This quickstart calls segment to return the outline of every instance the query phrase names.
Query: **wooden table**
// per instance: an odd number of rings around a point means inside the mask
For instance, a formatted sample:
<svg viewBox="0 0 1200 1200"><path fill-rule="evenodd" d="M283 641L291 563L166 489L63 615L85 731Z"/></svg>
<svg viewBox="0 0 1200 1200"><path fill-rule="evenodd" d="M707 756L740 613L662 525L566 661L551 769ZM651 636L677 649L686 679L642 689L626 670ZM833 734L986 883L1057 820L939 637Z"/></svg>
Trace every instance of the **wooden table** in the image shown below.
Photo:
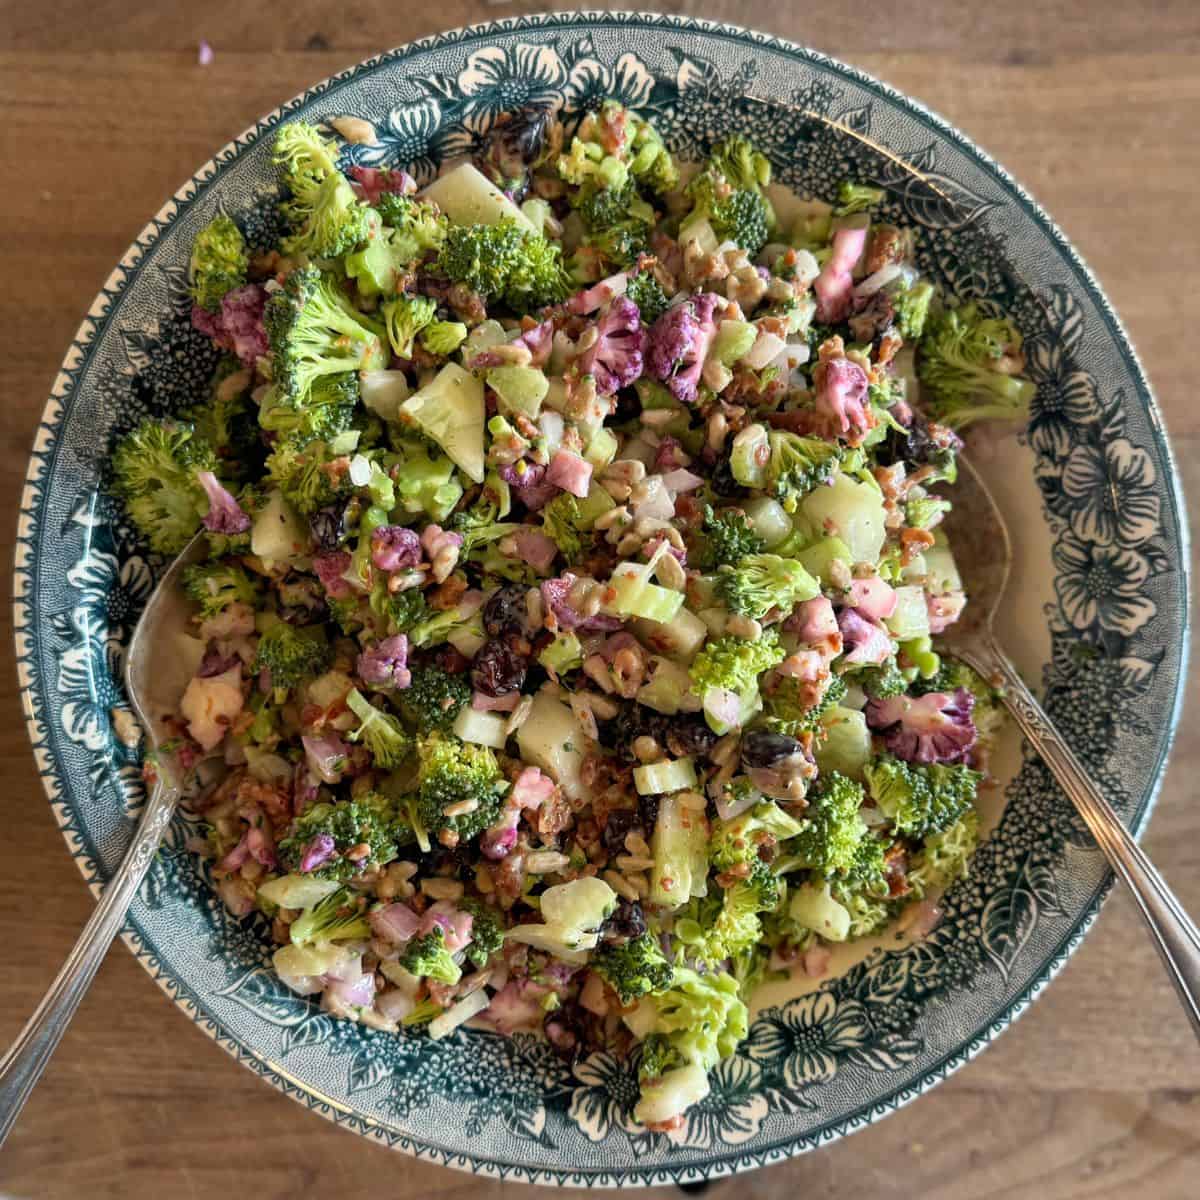
<svg viewBox="0 0 1200 1200"><path fill-rule="evenodd" d="M221 0L175 6L80 0L41 5L0 0L0 159L8 167L0 195L0 508L14 515L30 441L59 360L94 292L148 216L218 145L301 88L382 48L460 24L527 11L521 4L444 0L438 5L293 1L285 7ZM1200 230L1200 6L1193 0L1011 0L1001 5L929 0L800 5L714 0L669 8L765 28L858 64L941 112L992 152L1045 203L1097 272L1134 336L1168 419L1188 494L1200 497L1200 424L1195 359ZM711 1196L916 1196L931 1200L1114 1198L1177 1200L1200 1195L1200 1056L1129 900L1118 893L1062 978L994 1049L925 1098L875 1127L819 1153L712 1188ZM0 1197L126 1199L224 1195L515 1195L519 1190L397 1157L334 1128L255 1080L173 1010L122 946L113 950L0 1160ZM91 902L54 826L27 748L7 635L0 640L0 1046L14 1036L88 914ZM1200 744L1187 717L1145 845L1193 912L1200 912L1200 812L1192 798ZM203 37L215 46L215 62L200 68L195 48ZM8 518L2 560L10 561L13 517Z"/></svg>

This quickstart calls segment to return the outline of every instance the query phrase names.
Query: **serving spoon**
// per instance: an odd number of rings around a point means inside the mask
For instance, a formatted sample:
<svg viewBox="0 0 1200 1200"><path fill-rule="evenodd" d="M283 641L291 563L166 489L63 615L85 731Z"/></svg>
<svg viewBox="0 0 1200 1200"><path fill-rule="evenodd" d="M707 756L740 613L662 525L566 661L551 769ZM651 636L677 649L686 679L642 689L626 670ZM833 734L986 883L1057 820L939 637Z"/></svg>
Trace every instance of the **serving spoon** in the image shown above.
<svg viewBox="0 0 1200 1200"><path fill-rule="evenodd" d="M66 960L36 1010L0 1062L0 1146L4 1142L67 1027L121 926L176 810L180 789L163 755L128 850ZM203 533L193 538L159 581L134 630L126 656L125 689L151 749L158 750L170 735L164 719L176 709L190 672L182 654L171 653L177 639L186 633L193 608L179 583L183 569L202 558L207 548Z"/></svg>
<svg viewBox="0 0 1200 1200"><path fill-rule="evenodd" d="M1002 604L1011 571L1012 545L1006 524L990 491L972 464L960 455L952 508L944 522L968 594L975 602L939 641L942 647L998 687L1005 707L1080 814L1102 852L1131 891L1198 1037L1200 1033L1200 932L1063 739L1001 648L994 632L994 619Z"/></svg>

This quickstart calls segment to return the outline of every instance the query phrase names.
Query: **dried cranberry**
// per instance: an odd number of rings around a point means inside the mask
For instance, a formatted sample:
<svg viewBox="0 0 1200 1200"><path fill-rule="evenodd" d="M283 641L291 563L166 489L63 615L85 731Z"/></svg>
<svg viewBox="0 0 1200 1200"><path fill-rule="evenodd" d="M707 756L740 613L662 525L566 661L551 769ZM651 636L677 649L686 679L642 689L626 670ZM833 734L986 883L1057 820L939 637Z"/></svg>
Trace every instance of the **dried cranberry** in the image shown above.
<svg viewBox="0 0 1200 1200"><path fill-rule="evenodd" d="M310 519L310 529L313 540L322 551L331 552L338 549L348 536L347 505L343 502L333 504L316 511Z"/></svg>
<svg viewBox="0 0 1200 1200"><path fill-rule="evenodd" d="M608 812L602 835L603 847L612 855L625 853L625 838L629 832L640 831L641 821L639 812L635 809L613 809Z"/></svg>
<svg viewBox="0 0 1200 1200"><path fill-rule="evenodd" d="M677 756L707 757L719 739L717 734L711 729L703 718L697 715L676 717L671 723L667 735L667 747L671 754Z"/></svg>
<svg viewBox="0 0 1200 1200"><path fill-rule="evenodd" d="M739 483L733 476L730 457L726 455L718 459L710 475L710 483L713 491L719 496L732 499L745 497L749 494L747 489Z"/></svg>
<svg viewBox="0 0 1200 1200"><path fill-rule="evenodd" d="M794 755L803 751L801 745L796 739L787 735L758 730L750 732L743 738L741 746L741 759L744 766L751 769L759 768L768 769L775 768Z"/></svg>
<svg viewBox="0 0 1200 1200"><path fill-rule="evenodd" d="M653 833L659 814L660 802L658 796L639 796L638 805L644 835L648 840Z"/></svg>
<svg viewBox="0 0 1200 1200"><path fill-rule="evenodd" d="M520 584L510 583L502 586L490 597L484 607L482 617L485 633L491 638L499 638L515 633L523 636L528 615L527 600L527 588Z"/></svg>
<svg viewBox="0 0 1200 1200"><path fill-rule="evenodd" d="M614 913L601 925L601 937L607 944L614 945L622 944L645 933L647 928L645 917L639 902L622 899Z"/></svg>
<svg viewBox="0 0 1200 1200"><path fill-rule="evenodd" d="M472 682L474 689L492 697L507 695L520 690L527 674L527 662L502 642L493 640L485 643L476 654L472 666Z"/></svg>

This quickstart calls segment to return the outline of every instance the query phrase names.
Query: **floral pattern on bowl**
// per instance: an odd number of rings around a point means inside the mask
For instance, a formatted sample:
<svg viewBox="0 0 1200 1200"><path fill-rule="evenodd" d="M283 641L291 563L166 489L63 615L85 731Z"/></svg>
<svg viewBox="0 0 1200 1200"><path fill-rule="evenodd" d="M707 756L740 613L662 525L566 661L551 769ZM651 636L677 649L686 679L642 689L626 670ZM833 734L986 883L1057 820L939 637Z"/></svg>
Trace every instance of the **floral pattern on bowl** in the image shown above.
<svg viewBox="0 0 1200 1200"><path fill-rule="evenodd" d="M346 150L361 165L403 165L427 181L442 162L473 150L503 111L538 103L572 117L610 94L648 113L677 152L696 156L728 131L748 132L769 154L782 180L827 199L847 175L885 187L884 214L919 228L923 265L957 295L1006 307L1023 328L1037 394L1026 439L1039 536L1052 551L1053 578L1021 608L1051 649L1042 667L1046 706L1134 829L1145 822L1174 729L1186 659L1187 536L1168 446L1143 374L1105 297L1051 221L988 157L929 113L877 82L812 52L751 32L671 17L576 14L510 20L431 38L349 69L299 97L220 151L146 227L97 298L64 362L38 434L22 505L15 588L19 669L37 761L70 850L94 890L109 876L128 842L141 793L138 757L115 733L125 643L160 569L101 487L108 446L144 414L175 410L203 394L213 352L188 322L184 271L192 235L220 209L236 214L259 246L269 242L275 217L268 128L298 114L313 122L352 112L371 121L375 140ZM1040 762L1026 754L1011 782L1001 826L980 849L972 876L946 898L946 920L920 944L871 956L838 978L760 1011L739 1054L713 1071L711 1093L670 1136L634 1124L635 1067L603 1053L568 1065L537 1038L463 1031L441 1042L391 1036L335 1021L272 977L265 925L231 918L214 895L205 865L188 850L189 818L178 816L129 919L125 940L172 999L229 1052L280 1090L357 1133L435 1161L500 1177L563 1185L621 1185L695 1181L780 1160L861 1127L934 1085L992 1040L1051 978L1082 937L1111 881L1098 852Z"/></svg>

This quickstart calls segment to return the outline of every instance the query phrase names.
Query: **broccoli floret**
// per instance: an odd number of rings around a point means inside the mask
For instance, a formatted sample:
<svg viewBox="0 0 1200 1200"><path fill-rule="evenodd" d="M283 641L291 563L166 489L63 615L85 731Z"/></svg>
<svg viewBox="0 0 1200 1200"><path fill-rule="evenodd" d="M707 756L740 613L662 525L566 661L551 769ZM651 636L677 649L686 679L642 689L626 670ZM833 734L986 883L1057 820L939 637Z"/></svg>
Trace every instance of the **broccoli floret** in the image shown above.
<svg viewBox="0 0 1200 1200"><path fill-rule="evenodd" d="M808 686L794 677L779 677L769 692L763 692L765 722L772 731L798 737L803 733L815 733L820 726L822 717L845 697L848 686L841 677L835 676L830 679L822 696L815 704L808 704Z"/></svg>
<svg viewBox="0 0 1200 1200"><path fill-rule="evenodd" d="M386 864L397 858L398 846L412 838L399 837L395 813L391 801L379 792L370 792L351 801L316 803L294 819L286 837L279 842L277 849L281 864L291 872L301 871L306 856L317 863L304 872L318 878L345 881L360 875L369 868ZM363 845L369 848L366 856L352 859L346 853Z"/></svg>
<svg viewBox="0 0 1200 1200"><path fill-rule="evenodd" d="M457 901L458 908L472 915L471 941L465 948L466 958L477 968L483 968L492 956L503 948L505 927L502 915L497 909L478 899L468 897Z"/></svg>
<svg viewBox="0 0 1200 1200"><path fill-rule="evenodd" d="M928 281L920 281L892 297L896 326L904 339L909 340L919 339L923 334L934 292L933 286Z"/></svg>
<svg viewBox="0 0 1200 1200"><path fill-rule="evenodd" d="M630 276L625 293L626 297L638 307L641 320L647 324L652 324L670 305L670 301L652 271L642 268Z"/></svg>
<svg viewBox="0 0 1200 1200"><path fill-rule="evenodd" d="M931 401L925 406L934 419L956 430L980 419L1023 419L1036 389L1033 383L1018 377L1024 366L1021 334L1010 320L985 316L974 303L931 317L918 347L917 374Z"/></svg>
<svg viewBox="0 0 1200 1200"><path fill-rule="evenodd" d="M459 555L465 558L476 548L497 540L522 528L519 523L498 521L499 506L496 502L496 497L486 489L477 503L456 513L450 521L449 528L462 536L463 540ZM508 486L501 481L501 486Z"/></svg>
<svg viewBox="0 0 1200 1200"><path fill-rule="evenodd" d="M899 833L915 839L924 839L932 834L941 832L957 822L973 804L981 775L967 766L936 764L926 766L912 765L885 754L863 768L868 790L877 806L891 821Z"/></svg>
<svg viewBox="0 0 1200 1200"><path fill-rule="evenodd" d="M350 741L365 744L370 752L375 765L384 770L391 770L399 767L412 750L412 741L397 718L370 703L358 690L354 689L347 696L347 705L358 718L360 723L357 729L347 735Z"/></svg>
<svg viewBox="0 0 1200 1200"><path fill-rule="evenodd" d="M419 339L423 348L432 355L443 357L450 355L463 343L468 335L468 327L461 322L435 320L423 329Z"/></svg>
<svg viewBox="0 0 1200 1200"><path fill-rule="evenodd" d="M734 566L745 557L761 553L765 548L765 543L743 512L732 508L715 511L709 504L704 507L703 536L699 539L698 560L702 569L711 570L723 565Z"/></svg>
<svg viewBox="0 0 1200 1200"><path fill-rule="evenodd" d="M278 443L266 460L265 467L267 479L278 488L288 502L302 514L309 515L335 502L340 493L350 485L348 471L333 472L327 468L336 456L330 455L327 443L320 441L312 441L305 444L289 440Z"/></svg>
<svg viewBox="0 0 1200 1200"><path fill-rule="evenodd" d="M307 178L321 178L337 170L337 148L333 142L323 137L315 127L304 122L292 122L279 128L274 147L274 162L281 169L285 183L290 186Z"/></svg>
<svg viewBox="0 0 1200 1200"><path fill-rule="evenodd" d="M713 822L710 835L709 856L713 870L719 873L734 871L746 864L754 864L762 861L761 852L771 850L779 843L795 837L803 831L804 825L771 802L763 802L731 819L720 819Z"/></svg>
<svg viewBox="0 0 1200 1200"><path fill-rule="evenodd" d="M329 441L351 428L354 422L360 387L355 373L346 373L322 377L316 381L303 408L299 409L288 403L265 401L258 417L261 427L278 435L280 439L300 448L315 440Z"/></svg>
<svg viewBox="0 0 1200 1200"><path fill-rule="evenodd" d="M591 954L589 963L613 988L625 1006L644 995L663 991L671 985L675 971L663 954L656 937L650 933L645 933L622 944L602 946Z"/></svg>
<svg viewBox="0 0 1200 1200"><path fill-rule="evenodd" d="M445 239L449 223L433 204L393 192L381 194L375 205L385 225L392 231L390 240L393 256L399 264L410 265L429 252L438 250Z"/></svg>
<svg viewBox="0 0 1200 1200"><path fill-rule="evenodd" d="M953 506L949 500L930 494L911 496L907 499L905 507L905 522L909 527L919 529L931 529L941 522L945 515Z"/></svg>
<svg viewBox="0 0 1200 1200"><path fill-rule="evenodd" d="M185 569L183 577L184 587L188 594L201 608L201 616L206 619L215 615L236 601L255 607L259 598L258 588L243 567L224 559L190 566Z"/></svg>
<svg viewBox="0 0 1200 1200"><path fill-rule="evenodd" d="M592 544L593 539L590 532L581 528L583 517L578 499L569 493L564 492L543 507L541 512L543 532L554 542L566 563L572 565L578 563Z"/></svg>
<svg viewBox="0 0 1200 1200"><path fill-rule="evenodd" d="M847 677L854 683L869 697L875 699L888 699L902 694L908 689L908 679L898 667L894 658L890 658L883 664L861 668Z"/></svg>
<svg viewBox="0 0 1200 1200"><path fill-rule="evenodd" d="M762 553L743 556L735 566L723 568L716 576L715 593L730 611L758 620L774 608L789 614L797 603L813 598L819 593L819 585L798 562L773 554Z"/></svg>
<svg viewBox="0 0 1200 1200"><path fill-rule="evenodd" d="M864 798L862 786L837 772L822 775L821 788L806 810L803 830L790 844L790 849L804 864L825 875L839 874L847 876L858 864L859 847L869 832L859 812Z"/></svg>
<svg viewBox="0 0 1200 1200"><path fill-rule="evenodd" d="M689 947L689 953L699 961L711 966L748 954L762 938L761 914L775 910L781 898L782 886L766 862L756 859L750 863L748 876L733 883L724 890L722 904L711 925L704 929L698 942Z"/></svg>
<svg viewBox="0 0 1200 1200"><path fill-rule="evenodd" d="M560 246L519 227L514 221L506 220L493 225L451 226L438 257L438 267L453 281L465 285L488 300L501 298L515 311L522 314L564 299L571 286L562 264Z"/></svg>
<svg viewBox="0 0 1200 1200"><path fill-rule="evenodd" d="M461 844L473 838L497 820L507 785L493 752L485 747L462 742L451 736L435 732L421 739L419 746L420 767L417 781L420 813L427 828L434 833L451 832ZM471 811L448 815L445 810L472 801L477 805Z"/></svg>
<svg viewBox="0 0 1200 1200"><path fill-rule="evenodd" d="M211 312L218 312L225 293L246 284L248 257L245 239L240 230L229 216L222 214L214 218L196 237L193 243L188 272L190 294L197 305Z"/></svg>
<svg viewBox="0 0 1200 1200"><path fill-rule="evenodd" d="M679 172L654 126L614 100L606 100L596 112L587 114L581 122L568 152L559 156L557 167L560 177L574 185L619 190L626 188L631 177L655 193L662 194L674 190L679 183Z"/></svg>
<svg viewBox="0 0 1200 1200"><path fill-rule="evenodd" d="M414 338L433 321L436 313L436 300L423 296L400 295L395 299L384 303L381 309L389 341L396 355L403 358L412 358Z"/></svg>
<svg viewBox="0 0 1200 1200"><path fill-rule="evenodd" d="M783 660L785 653L774 628L764 630L762 637L755 641L748 641L737 637L727 636L709 640L697 655L689 670L694 689L702 696L710 688L723 688L740 694L757 685L758 676Z"/></svg>
<svg viewBox="0 0 1200 1200"><path fill-rule="evenodd" d="M332 257L344 255L368 237L370 210L359 201L353 189L336 165L336 147L310 125L298 122L281 127L276 139L274 157L292 197L281 206L282 214L295 231L281 243L285 253Z"/></svg>
<svg viewBox="0 0 1200 1200"><path fill-rule="evenodd" d="M838 203L833 211L835 216L844 216L869 210L882 201L885 194L884 189L872 187L862 184L856 184L844 179L838 188Z"/></svg>
<svg viewBox="0 0 1200 1200"><path fill-rule="evenodd" d="M828 481L839 468L843 455L837 446L817 438L805 437L787 430L771 430L768 436L769 458L766 469L767 481L766 490L780 501L786 511L794 512L800 499L814 488Z"/></svg>
<svg viewBox="0 0 1200 1200"><path fill-rule="evenodd" d="M148 540L152 549L163 554L178 554L197 530L209 507L207 494L196 478L197 471L215 469L215 457L210 445L195 437L192 426L179 422L146 420L123 439L113 452L112 465L115 490L123 497L129 517Z"/></svg>
<svg viewBox="0 0 1200 1200"><path fill-rule="evenodd" d="M451 634L457 631L468 632L482 639L483 631L481 611L463 619L456 608L436 611L411 626L408 631L409 640L412 645L422 648L447 642Z"/></svg>
<svg viewBox="0 0 1200 1200"><path fill-rule="evenodd" d="M339 940L358 939L370 937L370 926L363 909L364 899L355 895L344 887L327 896L305 911L289 927L290 941L296 945L325 944Z"/></svg>
<svg viewBox="0 0 1200 1200"><path fill-rule="evenodd" d="M639 1079L644 1082L655 1080L669 1071L685 1065L678 1052L674 1049L666 1035L660 1034L650 1034L640 1045L639 1068Z"/></svg>
<svg viewBox="0 0 1200 1200"><path fill-rule="evenodd" d="M774 214L763 190L770 183L771 169L768 160L744 137L735 134L715 147L706 165L689 183L687 193L693 204L692 212L682 222L683 230L692 222L706 218L720 240L732 240L751 255L756 255L767 241L774 223Z"/></svg>
<svg viewBox="0 0 1200 1200"><path fill-rule="evenodd" d="M256 656L251 669L256 673L268 669L273 689L287 690L324 672L332 659L332 649L324 640L320 629L295 627L279 621L263 633L259 640Z"/></svg>
<svg viewBox="0 0 1200 1200"><path fill-rule="evenodd" d="M970 859L978 845L979 829L978 812L970 807L959 821L941 833L935 833L926 839L922 848L911 861L906 877L916 899L922 899L932 891L945 888L968 876Z"/></svg>
<svg viewBox="0 0 1200 1200"><path fill-rule="evenodd" d="M387 366L388 356L384 346L385 331L356 311L342 294L333 278L312 267L303 267L290 272L281 291L274 294L266 305L264 320L272 352L274 377L278 399L299 408L308 405L313 388L319 378Z"/></svg>
<svg viewBox="0 0 1200 1200"><path fill-rule="evenodd" d="M439 927L426 934L416 936L408 942L399 958L399 965L416 977L430 979L449 985L455 984L461 979L462 971L446 949L443 929Z"/></svg>
<svg viewBox="0 0 1200 1200"><path fill-rule="evenodd" d="M571 203L579 212L588 233L597 233L620 223L631 222L641 225L647 229L653 224L655 217L653 208L641 197L634 180L628 180L624 186L615 188L603 187L594 181L583 187L571 198Z"/></svg>
<svg viewBox="0 0 1200 1200"><path fill-rule="evenodd" d="M449 733L459 713L471 700L472 690L468 673L450 674L435 665L413 667L411 685L403 691L400 698L405 713L422 732L439 731Z"/></svg>
<svg viewBox="0 0 1200 1200"><path fill-rule="evenodd" d="M388 593L386 580L381 577L377 581L369 598L370 609L387 620L389 634L407 632L427 617L428 607L424 594L418 588L412 588L396 593Z"/></svg>
<svg viewBox="0 0 1200 1200"><path fill-rule="evenodd" d="M747 1036L748 1012L740 997L737 981L725 971L715 971L702 975L687 967L676 967L672 984L666 991L644 997L639 1004L649 1006L655 1018L649 1034L665 1037L669 1048L680 1064L692 1064L708 1071L721 1060L735 1054L738 1044ZM660 1065L666 1057L656 1052L654 1056ZM643 1069L646 1064L646 1055L643 1051Z"/></svg>

